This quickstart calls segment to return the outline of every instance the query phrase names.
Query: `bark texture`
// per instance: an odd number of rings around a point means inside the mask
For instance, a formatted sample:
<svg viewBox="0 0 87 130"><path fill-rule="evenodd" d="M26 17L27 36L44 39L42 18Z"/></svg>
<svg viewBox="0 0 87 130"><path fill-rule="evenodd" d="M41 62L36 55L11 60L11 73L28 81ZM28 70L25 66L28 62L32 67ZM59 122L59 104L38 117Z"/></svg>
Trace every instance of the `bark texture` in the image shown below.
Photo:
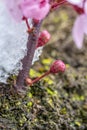
<svg viewBox="0 0 87 130"><path fill-rule="evenodd" d="M22 71L21 69L17 78L17 81L15 87L18 91L19 90L26 88L24 87L25 81L25 79L29 76L29 72L31 67L34 54L36 47L36 46L38 39L40 28L42 22L38 22L40 23L34 23L33 26L34 29L33 30L29 35L27 45L27 54L22 61L23 67Z"/></svg>

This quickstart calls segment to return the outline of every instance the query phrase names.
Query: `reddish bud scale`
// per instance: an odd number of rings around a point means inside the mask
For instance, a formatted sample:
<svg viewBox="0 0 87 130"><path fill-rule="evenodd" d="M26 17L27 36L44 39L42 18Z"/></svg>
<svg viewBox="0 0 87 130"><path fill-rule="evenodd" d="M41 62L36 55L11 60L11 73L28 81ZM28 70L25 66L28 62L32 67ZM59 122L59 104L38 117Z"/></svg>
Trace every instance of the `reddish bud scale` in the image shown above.
<svg viewBox="0 0 87 130"><path fill-rule="evenodd" d="M49 41L51 36L48 31L45 30L41 32L39 37L37 47L40 47L44 45Z"/></svg>
<svg viewBox="0 0 87 130"><path fill-rule="evenodd" d="M60 60L56 60L52 65L50 68L50 72L53 73L64 72L66 68L64 63Z"/></svg>

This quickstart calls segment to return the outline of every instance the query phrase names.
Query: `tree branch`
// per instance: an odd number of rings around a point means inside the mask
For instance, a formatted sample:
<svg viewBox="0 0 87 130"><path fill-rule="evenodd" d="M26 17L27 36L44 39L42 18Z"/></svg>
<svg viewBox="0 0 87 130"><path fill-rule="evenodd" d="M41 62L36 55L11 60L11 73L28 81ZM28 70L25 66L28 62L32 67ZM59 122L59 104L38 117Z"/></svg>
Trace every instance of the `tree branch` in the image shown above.
<svg viewBox="0 0 87 130"><path fill-rule="evenodd" d="M34 23L33 25L34 29L33 30L29 35L27 45L27 55L23 58L22 63L23 67L22 65L23 69L19 71L19 76L18 74L16 85L13 87L15 87L17 91L19 91L25 88L25 79L29 76L29 72L31 67L34 54L36 47L36 46L38 39L40 28L42 21L38 22L40 23Z"/></svg>

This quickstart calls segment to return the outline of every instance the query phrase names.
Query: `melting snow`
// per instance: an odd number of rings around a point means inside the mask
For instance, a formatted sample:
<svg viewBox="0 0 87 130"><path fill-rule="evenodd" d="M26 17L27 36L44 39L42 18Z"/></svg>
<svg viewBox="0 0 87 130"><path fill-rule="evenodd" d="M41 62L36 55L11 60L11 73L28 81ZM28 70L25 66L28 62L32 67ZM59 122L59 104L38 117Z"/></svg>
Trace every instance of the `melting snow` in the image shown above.
<svg viewBox="0 0 87 130"><path fill-rule="evenodd" d="M0 1L0 82L6 83L6 81L9 76L9 75L13 74L17 75L20 69L22 69L22 65L21 60L26 55L27 49L26 47L28 36L26 32L26 26L24 22L18 23L13 20L7 11L6 7L4 6L3 2ZM37 61L42 51L42 47L38 47L40 48L36 49L33 60L32 64L36 61ZM30 22L31 24L31 21Z"/></svg>

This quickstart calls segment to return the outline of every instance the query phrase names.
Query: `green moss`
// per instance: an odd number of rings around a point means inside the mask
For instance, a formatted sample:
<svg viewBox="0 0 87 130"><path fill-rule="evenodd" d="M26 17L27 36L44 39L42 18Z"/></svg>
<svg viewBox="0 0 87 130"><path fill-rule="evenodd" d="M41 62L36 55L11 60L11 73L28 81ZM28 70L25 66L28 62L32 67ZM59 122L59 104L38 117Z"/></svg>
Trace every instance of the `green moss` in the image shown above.
<svg viewBox="0 0 87 130"><path fill-rule="evenodd" d="M60 111L61 116L63 114L64 116L67 112L66 108L62 108Z"/></svg>
<svg viewBox="0 0 87 130"><path fill-rule="evenodd" d="M31 130L38 129L52 130L58 128L59 130L63 130L65 127L65 129L74 130L74 128L81 130L82 126L84 126L85 129L84 130L87 128L86 121L86 115L87 113L85 101L85 94L84 96L76 93L77 91L76 89L72 90L72 87L71 89L72 93L70 93L70 89L68 92L67 89L65 87L61 89L60 84L57 88L55 85L50 85L49 87L45 87L45 82L38 82L38 83L33 85L33 86L28 88L27 91L26 95L24 97L20 97L19 95L14 96L16 95L10 93L10 87L7 91L6 89L8 88L3 88L4 90L4 96L1 96L0 100L0 128L2 124L4 127L5 125L5 129L18 130L20 129L21 130L29 129L30 128ZM3 118L3 122L1 122L1 121ZM4 120L7 120L7 122L5 121ZM8 125L9 123L9 127Z"/></svg>

